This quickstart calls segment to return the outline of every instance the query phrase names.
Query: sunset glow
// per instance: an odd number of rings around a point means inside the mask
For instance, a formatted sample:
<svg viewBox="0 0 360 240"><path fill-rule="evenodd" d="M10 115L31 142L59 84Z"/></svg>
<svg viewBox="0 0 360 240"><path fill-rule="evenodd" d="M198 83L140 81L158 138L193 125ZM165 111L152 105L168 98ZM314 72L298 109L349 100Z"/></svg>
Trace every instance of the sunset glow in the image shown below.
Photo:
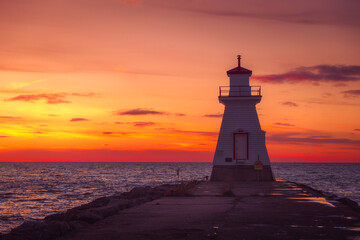
<svg viewBox="0 0 360 240"><path fill-rule="evenodd" d="M258 0L254 1L176 0L67 0L60 1L38 0L1 0L0 5L0 96L1 102L0 123L0 161L160 161L164 162L189 161L212 162L224 106L218 102L218 87L229 85L226 71L236 66L236 55L241 53L243 66L254 71L249 84L256 86L261 85L262 101L257 107L261 125L266 134L266 141L271 162L360 162L360 19L359 15L360 3L356 0L277 1Z"/></svg>

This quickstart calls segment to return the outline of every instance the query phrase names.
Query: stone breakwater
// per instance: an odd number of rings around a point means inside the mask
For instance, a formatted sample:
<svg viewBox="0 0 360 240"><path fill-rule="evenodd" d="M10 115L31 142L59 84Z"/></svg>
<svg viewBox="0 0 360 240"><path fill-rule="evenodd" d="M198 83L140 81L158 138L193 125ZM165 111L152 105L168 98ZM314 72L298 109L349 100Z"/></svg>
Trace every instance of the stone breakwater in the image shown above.
<svg viewBox="0 0 360 240"><path fill-rule="evenodd" d="M347 198L339 198L334 195L329 195L305 185L285 181L265 182L207 182L192 181L175 185L163 185L156 187L139 187L124 193L97 199L89 203L69 210L65 212L48 216L41 221L31 222L26 222L0 238L7 240L49 240L53 239L70 240L78 240L82 239L91 240L116 239L136 240L141 239L186 239L190 240L207 239L230 240L239 239L357 239L360 231L360 211L357 203Z"/></svg>
<svg viewBox="0 0 360 240"><path fill-rule="evenodd" d="M89 203L70 209L63 213L60 213L47 216L42 220L36 221L27 221L15 228L8 234L0 235L0 239L9 240L53 240L70 232L87 226L117 213L121 210L129 208L166 196L185 196L189 195L189 190L199 183L197 180L184 183L176 184L166 184L155 187L134 187L131 191L106 197L99 198Z"/></svg>

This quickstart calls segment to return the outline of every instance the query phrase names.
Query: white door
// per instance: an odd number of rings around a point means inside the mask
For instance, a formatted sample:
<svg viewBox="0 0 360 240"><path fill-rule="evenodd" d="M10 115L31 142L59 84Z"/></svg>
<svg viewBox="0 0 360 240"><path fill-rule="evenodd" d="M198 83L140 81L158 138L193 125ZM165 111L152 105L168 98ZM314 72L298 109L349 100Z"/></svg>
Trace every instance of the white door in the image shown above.
<svg viewBox="0 0 360 240"><path fill-rule="evenodd" d="M235 156L236 160L247 160L248 146L247 134L235 134Z"/></svg>

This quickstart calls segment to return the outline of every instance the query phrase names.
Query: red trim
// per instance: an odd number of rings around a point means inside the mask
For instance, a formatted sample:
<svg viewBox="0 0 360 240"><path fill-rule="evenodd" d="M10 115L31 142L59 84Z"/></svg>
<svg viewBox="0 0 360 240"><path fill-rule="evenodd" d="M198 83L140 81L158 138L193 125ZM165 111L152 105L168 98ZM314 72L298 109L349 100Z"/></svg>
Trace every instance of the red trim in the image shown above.
<svg viewBox="0 0 360 240"><path fill-rule="evenodd" d="M246 160L250 159L249 158L249 136L247 135L250 135L246 132L236 132L234 133L233 134L233 159L236 160L238 159L236 159L235 144L235 139L236 135L240 135L241 134L246 135L247 143L247 149Z"/></svg>

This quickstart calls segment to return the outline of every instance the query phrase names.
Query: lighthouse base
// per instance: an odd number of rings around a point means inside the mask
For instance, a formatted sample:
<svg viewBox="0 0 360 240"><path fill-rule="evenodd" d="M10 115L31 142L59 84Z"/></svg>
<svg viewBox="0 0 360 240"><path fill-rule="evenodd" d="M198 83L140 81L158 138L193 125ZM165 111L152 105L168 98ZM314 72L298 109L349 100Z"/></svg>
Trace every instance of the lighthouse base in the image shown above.
<svg viewBox="0 0 360 240"><path fill-rule="evenodd" d="M211 181L274 181L272 170L270 165L264 165L262 170L255 170L253 165L236 165L232 166L224 165L214 165L211 176Z"/></svg>

